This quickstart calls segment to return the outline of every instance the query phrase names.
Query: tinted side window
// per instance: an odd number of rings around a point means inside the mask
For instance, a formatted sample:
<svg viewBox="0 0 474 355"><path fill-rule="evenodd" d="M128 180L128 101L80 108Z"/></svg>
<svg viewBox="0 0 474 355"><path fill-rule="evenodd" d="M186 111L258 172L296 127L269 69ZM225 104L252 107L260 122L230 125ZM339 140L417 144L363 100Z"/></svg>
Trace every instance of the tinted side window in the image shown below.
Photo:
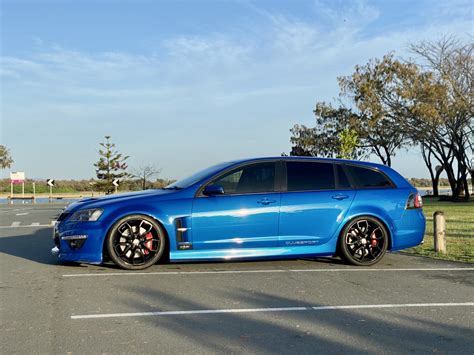
<svg viewBox="0 0 474 355"><path fill-rule="evenodd" d="M328 163L298 162L287 162L287 191L293 191L316 190L334 189L335 187L334 173L332 164Z"/></svg>
<svg viewBox="0 0 474 355"><path fill-rule="evenodd" d="M365 188L376 187L388 187L392 186L391 182L381 173L375 170L371 169L353 166L348 166L349 171L355 180L357 187Z"/></svg>
<svg viewBox="0 0 474 355"><path fill-rule="evenodd" d="M214 184L221 184L224 188L225 194L240 194L247 193L270 192L274 191L275 181L275 163L264 163L260 164L252 165L239 168L212 182Z"/></svg>
<svg viewBox="0 0 474 355"><path fill-rule="evenodd" d="M338 186L336 187L343 189L347 189L351 188L351 185L347 176L344 170L341 165L337 164L336 165L338 180Z"/></svg>

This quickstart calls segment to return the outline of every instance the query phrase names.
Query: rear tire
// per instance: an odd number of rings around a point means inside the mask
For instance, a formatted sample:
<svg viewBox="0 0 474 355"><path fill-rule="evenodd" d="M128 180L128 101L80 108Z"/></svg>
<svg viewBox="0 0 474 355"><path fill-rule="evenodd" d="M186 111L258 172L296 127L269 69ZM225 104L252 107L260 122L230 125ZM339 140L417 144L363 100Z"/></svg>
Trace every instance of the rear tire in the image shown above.
<svg viewBox="0 0 474 355"><path fill-rule="evenodd" d="M166 239L164 231L160 225L153 219L147 216L141 215L131 215L121 219L113 226L108 235L106 243L107 251L112 261L121 268L129 270L141 270L150 267L159 261L163 255L166 245Z"/></svg>
<svg viewBox="0 0 474 355"><path fill-rule="evenodd" d="M341 258L348 263L359 266L370 266L379 262L385 254L389 243L389 236L386 228L381 221L373 217L365 216L360 216L350 221L344 228L339 239L338 246Z"/></svg>

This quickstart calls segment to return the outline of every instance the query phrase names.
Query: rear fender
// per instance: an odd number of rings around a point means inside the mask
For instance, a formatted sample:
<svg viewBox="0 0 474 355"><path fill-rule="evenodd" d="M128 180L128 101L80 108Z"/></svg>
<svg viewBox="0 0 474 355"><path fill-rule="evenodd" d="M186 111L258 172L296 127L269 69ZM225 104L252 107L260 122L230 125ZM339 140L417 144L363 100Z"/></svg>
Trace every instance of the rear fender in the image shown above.
<svg viewBox="0 0 474 355"><path fill-rule="evenodd" d="M388 232L389 242L388 249L391 249L392 245L392 237L395 233L395 226L391 219L386 212L382 209L372 206L364 206L360 205L355 208L351 208L340 225L333 239L336 244L344 228L348 223L358 217L367 216L375 218L379 220L383 223L386 228Z"/></svg>

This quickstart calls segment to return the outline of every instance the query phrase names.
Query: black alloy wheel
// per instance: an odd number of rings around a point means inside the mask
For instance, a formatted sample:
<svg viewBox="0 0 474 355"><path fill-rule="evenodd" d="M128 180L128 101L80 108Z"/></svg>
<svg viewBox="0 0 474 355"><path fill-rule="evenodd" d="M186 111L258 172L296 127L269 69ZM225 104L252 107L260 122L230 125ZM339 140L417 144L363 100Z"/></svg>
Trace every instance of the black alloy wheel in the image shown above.
<svg viewBox="0 0 474 355"><path fill-rule="evenodd" d="M151 218L143 215L133 215L124 218L117 222L109 233L107 240L107 250L113 262L121 268L131 270L138 270L147 268L155 264L162 256L165 249L166 239L163 230L159 224Z"/></svg>
<svg viewBox="0 0 474 355"><path fill-rule="evenodd" d="M339 244L340 256L346 261L351 264L361 266L370 266L380 261L386 252L388 245L388 233L384 225L378 219L371 217L366 216L359 217L349 222L343 230L339 240Z"/></svg>

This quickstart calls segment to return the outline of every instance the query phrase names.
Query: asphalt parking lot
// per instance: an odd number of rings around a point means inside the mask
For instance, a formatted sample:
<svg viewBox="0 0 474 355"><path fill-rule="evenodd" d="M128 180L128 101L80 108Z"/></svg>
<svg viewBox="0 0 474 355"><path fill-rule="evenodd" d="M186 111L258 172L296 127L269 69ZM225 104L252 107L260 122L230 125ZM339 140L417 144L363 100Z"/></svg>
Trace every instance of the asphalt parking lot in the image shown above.
<svg viewBox="0 0 474 355"><path fill-rule="evenodd" d="M358 268L342 264L338 259L326 258L279 261L169 264L155 266L141 272L126 272L109 265L59 265L51 255L51 224L62 205L2 205L0 209L0 310L0 353L305 353L328 352L374 353L437 352L472 353L474 348L474 266L467 264L439 261L393 253L386 256L382 262L372 268Z"/></svg>

